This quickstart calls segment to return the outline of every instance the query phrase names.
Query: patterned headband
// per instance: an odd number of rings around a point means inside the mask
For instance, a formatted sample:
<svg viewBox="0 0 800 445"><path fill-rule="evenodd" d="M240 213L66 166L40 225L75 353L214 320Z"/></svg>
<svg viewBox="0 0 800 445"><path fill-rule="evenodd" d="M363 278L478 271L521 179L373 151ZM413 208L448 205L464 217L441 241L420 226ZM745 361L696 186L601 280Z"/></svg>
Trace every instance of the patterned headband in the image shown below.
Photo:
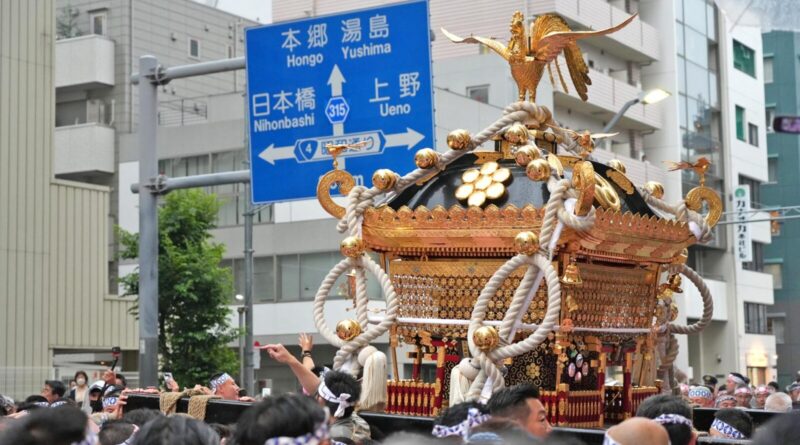
<svg viewBox="0 0 800 445"><path fill-rule="evenodd" d="M729 400L732 401L736 402L736 398L732 396L727 394L725 394L718 397L715 402L715 407L719 407L721 403Z"/></svg>
<svg viewBox="0 0 800 445"><path fill-rule="evenodd" d="M118 400L118 397L106 397L105 399L104 397L102 404L103 408L107 408L116 405Z"/></svg>
<svg viewBox="0 0 800 445"><path fill-rule="evenodd" d="M50 407L50 405L48 402L44 401L36 401L38 402L33 402L33 405L41 407Z"/></svg>
<svg viewBox="0 0 800 445"><path fill-rule="evenodd" d="M452 436L460 436L465 439L469 437L471 429L481 424L490 419L489 414L481 414L477 408L470 408L468 411L467 418L459 424L451 426L437 425L433 428L432 433L433 437L442 438Z"/></svg>
<svg viewBox="0 0 800 445"><path fill-rule="evenodd" d="M715 429L724 435L729 438L736 439L746 439L745 435L735 428L727 423L719 419L714 419L711 428Z"/></svg>
<svg viewBox="0 0 800 445"><path fill-rule="evenodd" d="M49 407L54 408L65 405L67 405L67 402L63 400L58 400L49 405Z"/></svg>
<svg viewBox="0 0 800 445"><path fill-rule="evenodd" d="M755 391L756 394L769 394L771 393L770 388L772 387L761 385L757 387Z"/></svg>
<svg viewBox="0 0 800 445"><path fill-rule="evenodd" d="M326 386L324 378L319 381L320 383L317 392L320 397L329 402L334 403L338 403L338 406L334 414L334 417L339 418L343 417L347 408L354 406L355 403L349 402L351 395L347 393L341 393L338 397Z"/></svg>
<svg viewBox="0 0 800 445"><path fill-rule="evenodd" d="M694 386L689 389L688 396L691 397L699 397L707 399L712 399L712 393L707 387L703 386Z"/></svg>
<svg viewBox="0 0 800 445"><path fill-rule="evenodd" d="M750 388L746 386L742 386L744 387L737 388L734 393L735 394L745 394L752 395L752 392Z"/></svg>
<svg viewBox="0 0 800 445"><path fill-rule="evenodd" d="M662 425L685 425L692 429L693 426L692 421L684 416L676 414L662 414L652 420Z"/></svg>
<svg viewBox="0 0 800 445"><path fill-rule="evenodd" d="M276 437L267 439L264 445L316 445L329 438L328 415L326 412L326 417L325 419L314 432L298 437Z"/></svg>
<svg viewBox="0 0 800 445"><path fill-rule="evenodd" d="M728 377L730 379L736 383L739 384L745 385L746 383L744 379L740 377L733 374L729 374Z"/></svg>
<svg viewBox="0 0 800 445"><path fill-rule="evenodd" d="M133 426L134 428L130 436L123 442L117 445L131 445L133 442L138 431L139 431L139 427L138 426L134 424Z"/></svg>
<svg viewBox="0 0 800 445"><path fill-rule="evenodd" d="M216 393L217 389L227 381L229 380L233 380L233 379L229 374L225 373L223 373L223 374L216 378L210 381L212 392Z"/></svg>

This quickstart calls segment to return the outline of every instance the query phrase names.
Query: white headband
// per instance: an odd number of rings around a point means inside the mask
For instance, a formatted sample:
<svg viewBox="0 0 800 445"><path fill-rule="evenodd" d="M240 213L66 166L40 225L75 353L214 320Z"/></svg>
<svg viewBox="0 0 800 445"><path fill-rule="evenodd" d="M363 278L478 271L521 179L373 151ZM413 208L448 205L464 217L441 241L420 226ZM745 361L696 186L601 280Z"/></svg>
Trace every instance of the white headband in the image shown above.
<svg viewBox="0 0 800 445"><path fill-rule="evenodd" d="M134 429L133 430L130 436L123 442L117 445L131 445L133 442L138 431L139 431L139 427L137 425L133 424Z"/></svg>
<svg viewBox="0 0 800 445"><path fill-rule="evenodd" d="M437 425L433 428L432 433L433 437L442 438L452 436L460 436L465 439L470 436L471 429L490 419L489 414L481 414L479 410L473 407L468 410L467 418L459 424L451 426Z"/></svg>
<svg viewBox="0 0 800 445"><path fill-rule="evenodd" d="M346 409L354 405L354 403L349 402L351 395L347 393L341 393L338 397L327 387L323 378L322 377L317 391L318 395L328 402L334 403L338 403L338 406L334 414L334 417L339 418L343 417Z"/></svg>
<svg viewBox="0 0 800 445"><path fill-rule="evenodd" d="M729 374L728 377L729 378L735 382L735 383L745 385L746 383L744 379L733 374Z"/></svg>
<svg viewBox="0 0 800 445"><path fill-rule="evenodd" d="M211 380L210 384L211 386L212 392L216 393L217 389L228 380L233 380L233 379L229 374L225 373L224 373L215 379Z"/></svg>
<svg viewBox="0 0 800 445"><path fill-rule="evenodd" d="M662 425L670 425L674 424L681 425L685 425L692 429L693 426L692 421L684 416L676 414L662 414L652 420Z"/></svg>

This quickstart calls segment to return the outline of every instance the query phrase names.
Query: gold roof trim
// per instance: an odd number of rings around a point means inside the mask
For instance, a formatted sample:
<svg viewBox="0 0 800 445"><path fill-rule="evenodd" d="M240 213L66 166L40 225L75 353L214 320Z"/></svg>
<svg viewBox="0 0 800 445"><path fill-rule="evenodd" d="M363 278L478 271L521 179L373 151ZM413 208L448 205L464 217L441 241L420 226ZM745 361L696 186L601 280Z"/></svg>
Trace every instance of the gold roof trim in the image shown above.
<svg viewBox="0 0 800 445"><path fill-rule="evenodd" d="M422 205L413 210L405 206L395 210L387 206L367 209L364 214L363 239L372 250L410 255L424 255L471 254L485 256L506 256L515 254L513 242L515 236L522 230L532 230L538 232L541 228L544 210L529 204L521 208L511 205L500 208L492 204L483 209L474 206L466 209L456 204L449 209L439 205L431 210ZM683 249L694 242L694 238L685 223L627 212L623 213L597 208L595 226L585 234L565 229L561 242L578 242L571 250L594 257L624 260L668 262L680 255Z"/></svg>

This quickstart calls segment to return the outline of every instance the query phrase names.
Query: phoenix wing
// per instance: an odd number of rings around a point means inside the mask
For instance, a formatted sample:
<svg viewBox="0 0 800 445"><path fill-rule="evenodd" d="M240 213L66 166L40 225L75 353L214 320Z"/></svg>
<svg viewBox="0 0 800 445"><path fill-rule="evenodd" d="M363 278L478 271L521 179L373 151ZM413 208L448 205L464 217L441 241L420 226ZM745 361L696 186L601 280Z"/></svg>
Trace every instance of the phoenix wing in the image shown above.
<svg viewBox="0 0 800 445"><path fill-rule="evenodd" d="M667 161L661 161L667 166L669 171L684 170L693 168L693 164L689 162L683 161L679 162Z"/></svg>
<svg viewBox="0 0 800 445"><path fill-rule="evenodd" d="M637 15L635 14L624 21L613 27L597 31L572 31L562 17L551 15L539 15L531 26L531 53L536 59L547 63L554 60L563 50L573 84L582 100L588 100L588 90L587 85L591 85L588 67L583 59L582 53L576 41L584 38L605 35L618 31L628 25Z"/></svg>
<svg viewBox="0 0 800 445"><path fill-rule="evenodd" d="M471 36L464 38L460 37L449 32L445 29L441 28L443 34L454 43L465 43L482 44L489 48L508 61L510 53L506 45L494 39L477 36Z"/></svg>

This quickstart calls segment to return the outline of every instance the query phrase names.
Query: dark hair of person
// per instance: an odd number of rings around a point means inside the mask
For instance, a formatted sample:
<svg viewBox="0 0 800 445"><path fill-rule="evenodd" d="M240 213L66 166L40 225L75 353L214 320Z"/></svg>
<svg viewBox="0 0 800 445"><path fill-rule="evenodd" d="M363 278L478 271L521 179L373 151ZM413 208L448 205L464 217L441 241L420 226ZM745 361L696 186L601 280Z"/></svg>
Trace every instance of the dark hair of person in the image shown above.
<svg viewBox="0 0 800 445"><path fill-rule="evenodd" d="M330 439L334 442L337 442L346 445L356 445L356 444L351 438L345 437L334 437Z"/></svg>
<svg viewBox="0 0 800 445"><path fill-rule="evenodd" d="M118 379L121 381L123 389L126 388L127 388L128 384L126 377L122 374L118 373L116 373L116 379Z"/></svg>
<svg viewBox="0 0 800 445"><path fill-rule="evenodd" d="M726 423L741 432L747 439L751 438L754 430L754 423L752 418L748 413L743 410L734 408L728 408L724 409L720 409L715 413L714 418Z"/></svg>
<svg viewBox="0 0 800 445"><path fill-rule="evenodd" d="M531 445L538 442L529 434L523 429L520 423L512 419L499 417L490 419L475 427L470 432L470 436L478 436L468 438L468 443L494 443L498 441L489 435L481 437L483 433L489 433L497 436L501 443L510 445L523 444Z"/></svg>
<svg viewBox="0 0 800 445"><path fill-rule="evenodd" d="M494 416L506 417L520 421L527 419L530 414L530 409L527 403L528 399L539 399L539 389L528 383L524 383L515 386L503 388L493 394L488 403L489 412Z"/></svg>
<svg viewBox="0 0 800 445"><path fill-rule="evenodd" d="M247 408L241 415L237 424L234 443L238 445L263 445L268 439L278 437L299 437L314 432L326 419L326 414L322 407L312 398L294 393L288 393L275 397L269 397Z"/></svg>
<svg viewBox="0 0 800 445"><path fill-rule="evenodd" d="M23 402L18 403L17 410L20 411L26 410L29 411L44 407L36 403L49 403L46 398L40 395L36 394L28 396Z"/></svg>
<svg viewBox="0 0 800 445"><path fill-rule="evenodd" d="M143 426L148 422L152 420L164 416L159 410L143 408L125 412L123 416L123 420L130 423L135 425L141 428Z"/></svg>
<svg viewBox="0 0 800 445"><path fill-rule="evenodd" d="M143 426L135 436L133 445L218 445L220 440L216 432L203 422L186 416L164 416L154 419Z"/></svg>
<svg viewBox="0 0 800 445"><path fill-rule="evenodd" d="M232 439L235 429L235 425L229 425L218 423L211 423L207 425L212 428L219 436L220 440L227 439Z"/></svg>
<svg viewBox="0 0 800 445"><path fill-rule="evenodd" d="M89 385L90 384L87 373L85 371L81 370L80 370L76 372L73 379L75 381L77 381L78 377L82 375L84 378L87 385Z"/></svg>
<svg viewBox="0 0 800 445"><path fill-rule="evenodd" d="M727 384L720 384L718 388L718 392L722 392L727 390Z"/></svg>
<svg viewBox="0 0 800 445"><path fill-rule="evenodd" d="M0 445L67 445L84 440L86 432L87 416L80 410L74 407L65 406L31 411L28 415L11 425L7 431L0 436Z"/></svg>
<svg viewBox="0 0 800 445"><path fill-rule="evenodd" d="M318 377L320 377L323 372L325 371L325 368L326 367L317 365L312 368L312 373Z"/></svg>
<svg viewBox="0 0 800 445"><path fill-rule="evenodd" d="M759 426L756 431L752 443L754 445L796 444L800 443L800 412L796 411L775 415L766 423Z"/></svg>
<svg viewBox="0 0 800 445"><path fill-rule="evenodd" d="M350 401L353 405L359 400L361 393L361 387L358 381L348 373L336 371L330 371L325 374L324 378L325 384L332 393L338 397L342 393L350 394ZM325 403L331 413L335 413L339 405L338 403L325 401ZM342 418L345 419L349 418L355 410L355 406L351 406L346 409Z"/></svg>
<svg viewBox="0 0 800 445"><path fill-rule="evenodd" d="M489 411L487 406L478 402L473 400L474 401L467 401L454 405L443 410L440 414L434 421L434 425L451 426L457 425L466 420L469 410L473 408L477 409L482 414L488 414Z"/></svg>
<svg viewBox="0 0 800 445"><path fill-rule="evenodd" d="M135 430L135 425L123 420L111 420L104 423L98 435L98 440L100 445L114 445L121 444L128 440Z"/></svg>
<svg viewBox="0 0 800 445"><path fill-rule="evenodd" d="M63 397L66 392L66 387L62 381L58 380L48 380L44 383L51 388L53 393L59 397Z"/></svg>
<svg viewBox="0 0 800 445"><path fill-rule="evenodd" d="M680 415L690 420L692 419L692 408L680 397L672 395L661 394L649 397L643 401L636 412L636 416L654 419L663 414L675 414ZM687 425L681 424L663 424L669 435L671 445L688 445L693 438L692 428Z"/></svg>
<svg viewBox="0 0 800 445"><path fill-rule="evenodd" d="M778 382L774 381L772 381L767 384L767 385L773 388L774 388L775 392L780 392L780 388Z"/></svg>
<svg viewBox="0 0 800 445"><path fill-rule="evenodd" d="M573 435L569 433L562 431L553 431L548 435L547 440L547 445L586 445L584 441Z"/></svg>

